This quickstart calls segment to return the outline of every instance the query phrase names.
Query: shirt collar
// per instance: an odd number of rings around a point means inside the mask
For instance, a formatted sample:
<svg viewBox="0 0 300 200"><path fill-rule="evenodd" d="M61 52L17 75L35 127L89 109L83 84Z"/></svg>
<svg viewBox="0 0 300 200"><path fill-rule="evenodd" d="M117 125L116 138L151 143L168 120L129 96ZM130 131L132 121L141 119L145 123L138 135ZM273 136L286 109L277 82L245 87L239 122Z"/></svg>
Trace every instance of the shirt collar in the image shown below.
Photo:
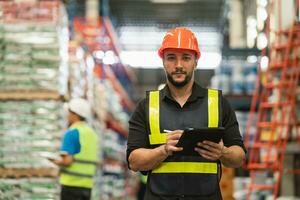
<svg viewBox="0 0 300 200"><path fill-rule="evenodd" d="M205 96L206 92L206 89L200 86L198 83L194 82L192 89L192 93L188 100L188 101L192 101L198 99L196 98L201 98ZM166 85L161 91L161 98L164 99L168 98L169 99L174 100L174 99L171 95L168 85L166 83Z"/></svg>

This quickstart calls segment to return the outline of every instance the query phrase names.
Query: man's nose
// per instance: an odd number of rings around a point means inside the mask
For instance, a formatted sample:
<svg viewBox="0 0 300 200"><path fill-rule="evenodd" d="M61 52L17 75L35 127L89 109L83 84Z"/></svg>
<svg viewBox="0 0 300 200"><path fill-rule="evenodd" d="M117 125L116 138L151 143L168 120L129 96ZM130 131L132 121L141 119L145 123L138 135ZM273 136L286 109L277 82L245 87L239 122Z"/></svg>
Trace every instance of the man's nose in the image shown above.
<svg viewBox="0 0 300 200"><path fill-rule="evenodd" d="M178 68L182 68L183 66L182 67L182 63L181 59L176 59L176 67Z"/></svg>

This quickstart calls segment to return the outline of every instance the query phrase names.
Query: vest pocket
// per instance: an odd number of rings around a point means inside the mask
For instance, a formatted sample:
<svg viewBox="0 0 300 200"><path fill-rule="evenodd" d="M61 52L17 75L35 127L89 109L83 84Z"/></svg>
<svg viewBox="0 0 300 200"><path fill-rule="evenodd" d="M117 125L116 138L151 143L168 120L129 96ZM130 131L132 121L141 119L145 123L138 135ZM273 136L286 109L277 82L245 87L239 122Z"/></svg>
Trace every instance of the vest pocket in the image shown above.
<svg viewBox="0 0 300 200"><path fill-rule="evenodd" d="M150 189L153 193L158 195L175 196L185 195L190 196L211 196L217 193L218 189L218 174L151 174L148 179L148 182Z"/></svg>

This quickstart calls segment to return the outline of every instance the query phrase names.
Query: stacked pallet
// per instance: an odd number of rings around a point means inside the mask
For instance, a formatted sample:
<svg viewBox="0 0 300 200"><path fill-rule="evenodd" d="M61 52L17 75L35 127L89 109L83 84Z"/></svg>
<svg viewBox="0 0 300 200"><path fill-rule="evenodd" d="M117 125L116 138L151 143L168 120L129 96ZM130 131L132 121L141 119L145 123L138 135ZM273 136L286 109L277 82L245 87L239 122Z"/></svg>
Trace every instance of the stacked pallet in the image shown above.
<svg viewBox="0 0 300 200"><path fill-rule="evenodd" d="M68 70L67 63L68 53L67 49L68 45L67 18L61 3L57 1L0 1L0 6L2 10L2 22L0 26L0 56L1 60L0 67L0 147L0 199L58 199L59 193L57 178L59 170L57 166L50 162L46 157L59 151L60 139L66 126L61 99L65 97L67 89L67 78Z"/></svg>

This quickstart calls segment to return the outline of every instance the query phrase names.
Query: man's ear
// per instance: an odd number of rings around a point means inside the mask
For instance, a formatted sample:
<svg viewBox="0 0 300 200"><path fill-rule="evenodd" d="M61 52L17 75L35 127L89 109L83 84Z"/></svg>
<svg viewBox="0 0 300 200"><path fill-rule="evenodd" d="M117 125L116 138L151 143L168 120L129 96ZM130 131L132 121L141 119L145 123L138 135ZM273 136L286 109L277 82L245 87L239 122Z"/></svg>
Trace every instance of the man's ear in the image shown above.
<svg viewBox="0 0 300 200"><path fill-rule="evenodd" d="M198 64L197 54L195 54L195 64L194 69L196 69Z"/></svg>

